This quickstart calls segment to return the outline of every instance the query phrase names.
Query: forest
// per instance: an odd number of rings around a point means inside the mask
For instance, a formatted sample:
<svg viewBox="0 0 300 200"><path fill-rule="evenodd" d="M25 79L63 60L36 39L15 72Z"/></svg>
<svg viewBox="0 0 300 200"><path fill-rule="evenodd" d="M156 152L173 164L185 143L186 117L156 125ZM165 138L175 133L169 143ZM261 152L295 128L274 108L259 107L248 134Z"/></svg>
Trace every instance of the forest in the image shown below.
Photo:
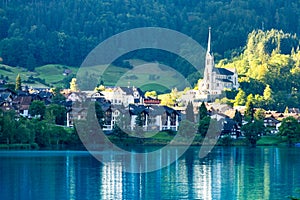
<svg viewBox="0 0 300 200"><path fill-rule="evenodd" d="M35 67L47 64L62 64L70 66L79 66L90 51L102 41L117 33L133 28L151 26L169 28L186 34L205 46L207 39L207 29L211 25L213 38L212 48L216 59L231 58L239 54L246 43L248 33L257 29L268 30L274 28L291 34L300 33L300 2L296 0L287 1L283 0L220 0L214 1L200 0L109 0L51 0L47 1L41 0L0 0L0 56L3 64L14 66L24 67L30 71L34 71ZM173 60L172 56L168 56L169 62ZM187 70L184 75L190 74ZM177 68L187 67L182 65Z"/></svg>
<svg viewBox="0 0 300 200"><path fill-rule="evenodd" d="M247 101L251 101L256 108L262 108L266 110L276 110L282 112L288 107L297 107L300 102L300 95L299 91L300 85L300 51L299 49L300 41L295 34L289 34L273 29L271 31L265 31L259 30L251 32L248 36L247 43L242 53L230 60L226 59L221 60L218 64L221 67L235 68L238 70L240 87L238 92L230 97L234 100L223 99L224 102L230 102L237 106L240 105L245 105Z"/></svg>

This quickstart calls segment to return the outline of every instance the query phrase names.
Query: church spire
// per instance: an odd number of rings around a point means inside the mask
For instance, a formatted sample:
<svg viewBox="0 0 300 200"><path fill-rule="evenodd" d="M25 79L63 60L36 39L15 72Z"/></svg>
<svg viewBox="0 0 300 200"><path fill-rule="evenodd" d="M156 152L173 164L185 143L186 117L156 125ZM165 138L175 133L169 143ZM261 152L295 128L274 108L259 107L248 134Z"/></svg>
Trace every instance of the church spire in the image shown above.
<svg viewBox="0 0 300 200"><path fill-rule="evenodd" d="M211 27L209 27L209 33L208 40L207 53L210 53L211 51Z"/></svg>

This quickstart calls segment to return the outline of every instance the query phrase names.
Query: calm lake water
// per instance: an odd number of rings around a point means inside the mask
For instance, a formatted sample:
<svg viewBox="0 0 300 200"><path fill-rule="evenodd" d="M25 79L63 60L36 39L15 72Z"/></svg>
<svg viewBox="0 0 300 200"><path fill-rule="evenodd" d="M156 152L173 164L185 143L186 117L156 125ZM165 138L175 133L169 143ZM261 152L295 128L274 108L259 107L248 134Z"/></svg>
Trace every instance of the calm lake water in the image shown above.
<svg viewBox="0 0 300 200"><path fill-rule="evenodd" d="M86 199L223 199L256 199L288 199L289 195L299 196L300 182L300 148L259 147L255 148L237 147L217 147L204 159L198 158L199 147L191 147L182 157L171 165L160 170L149 173L127 173L122 171L122 164L115 160L103 165L88 153L81 151L0 151L0 199L77 199L81 200Z"/></svg>

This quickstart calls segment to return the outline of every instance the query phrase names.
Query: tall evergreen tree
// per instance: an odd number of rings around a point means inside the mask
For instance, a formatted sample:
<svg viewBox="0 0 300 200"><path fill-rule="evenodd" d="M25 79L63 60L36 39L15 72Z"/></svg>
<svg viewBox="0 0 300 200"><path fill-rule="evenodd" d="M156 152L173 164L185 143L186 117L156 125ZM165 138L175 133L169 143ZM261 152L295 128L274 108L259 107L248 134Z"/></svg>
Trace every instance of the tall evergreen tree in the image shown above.
<svg viewBox="0 0 300 200"><path fill-rule="evenodd" d="M193 105L191 101L189 101L186 109L186 119L191 122L194 122L195 121L194 114L194 110Z"/></svg>
<svg viewBox="0 0 300 200"><path fill-rule="evenodd" d="M15 89L16 91L20 91L22 89L21 84L22 81L21 80L20 74L18 74L16 78Z"/></svg>
<svg viewBox="0 0 300 200"><path fill-rule="evenodd" d="M199 121L200 121L206 117L207 115L208 117L208 113L206 112L208 112L204 102L202 102L201 106L199 108L199 113L198 111L199 115Z"/></svg>
<svg viewBox="0 0 300 200"><path fill-rule="evenodd" d="M233 120L237 123L238 123L239 126L243 125L242 124L242 115L240 111L236 110L235 113L234 118L233 116Z"/></svg>

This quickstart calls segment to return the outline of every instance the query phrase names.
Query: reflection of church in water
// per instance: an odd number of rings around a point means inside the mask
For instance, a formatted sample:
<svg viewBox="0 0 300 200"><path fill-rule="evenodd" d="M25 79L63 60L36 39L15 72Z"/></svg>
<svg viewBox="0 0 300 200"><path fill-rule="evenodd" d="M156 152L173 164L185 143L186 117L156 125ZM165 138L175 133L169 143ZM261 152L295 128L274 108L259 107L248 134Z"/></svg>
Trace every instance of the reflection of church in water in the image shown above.
<svg viewBox="0 0 300 200"><path fill-rule="evenodd" d="M216 98L220 96L224 90L225 89L236 89L236 91L239 87L238 80L238 76L237 72L235 68L233 69L217 68L215 67L214 58L213 54L211 50L211 28L209 28L208 44L205 62L205 67L203 80L199 82L198 88L203 100L204 99L211 100Z"/></svg>

